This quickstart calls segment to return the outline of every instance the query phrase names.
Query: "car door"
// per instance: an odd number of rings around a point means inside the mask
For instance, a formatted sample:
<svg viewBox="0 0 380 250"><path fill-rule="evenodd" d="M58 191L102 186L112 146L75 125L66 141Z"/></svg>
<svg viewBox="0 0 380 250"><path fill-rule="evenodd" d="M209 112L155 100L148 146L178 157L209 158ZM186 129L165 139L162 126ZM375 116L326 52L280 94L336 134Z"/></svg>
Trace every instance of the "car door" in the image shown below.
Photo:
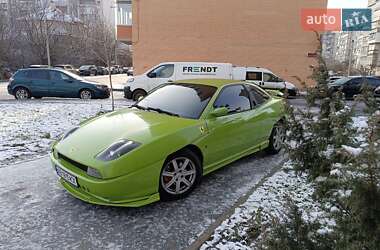
<svg viewBox="0 0 380 250"><path fill-rule="evenodd" d="M32 69L34 70L30 70L28 76L29 74L31 84L31 88L32 96L43 97L49 96L49 92L51 85L49 74L48 70L42 69Z"/></svg>
<svg viewBox="0 0 380 250"><path fill-rule="evenodd" d="M162 84L169 82L173 82L174 80L174 64L164 64L166 65L161 65L151 71L147 74L148 80L149 89L146 91L149 91L156 87L160 86Z"/></svg>
<svg viewBox="0 0 380 250"><path fill-rule="evenodd" d="M264 72L263 75L263 83L261 87L268 89L282 90L286 88L285 82L281 79L273 74L268 72Z"/></svg>
<svg viewBox="0 0 380 250"><path fill-rule="evenodd" d="M247 89L241 84L234 85L230 85L223 88L213 104L213 108L226 107L229 109L229 114L221 117L213 117L206 120L208 130L208 134L206 136L205 141L207 141L207 154L205 154L205 165L214 165L234 156L244 151L245 150L246 130L247 115L251 110L251 105L249 95Z"/></svg>
<svg viewBox="0 0 380 250"><path fill-rule="evenodd" d="M59 71L52 70L50 71L51 85L50 92L50 96L59 97L77 97L78 95L79 89L77 89L77 85L76 83L71 77L64 73Z"/></svg>
<svg viewBox="0 0 380 250"><path fill-rule="evenodd" d="M345 95L347 98L351 98L361 93L361 89L363 81L363 79L362 77L359 77L352 79L344 84L342 91Z"/></svg>
<svg viewBox="0 0 380 250"><path fill-rule="evenodd" d="M259 88L250 84L245 85L249 92L252 105L252 112L248 113L247 131L246 132L248 141L247 139L246 143L247 147L254 147L261 144L266 142L270 136L271 131L273 126L276 121L272 116L274 110L269 106L267 104L271 97Z"/></svg>
<svg viewBox="0 0 380 250"><path fill-rule="evenodd" d="M263 72L259 71L247 71L246 74L246 81L253 83L259 86L263 86L264 82L263 81Z"/></svg>

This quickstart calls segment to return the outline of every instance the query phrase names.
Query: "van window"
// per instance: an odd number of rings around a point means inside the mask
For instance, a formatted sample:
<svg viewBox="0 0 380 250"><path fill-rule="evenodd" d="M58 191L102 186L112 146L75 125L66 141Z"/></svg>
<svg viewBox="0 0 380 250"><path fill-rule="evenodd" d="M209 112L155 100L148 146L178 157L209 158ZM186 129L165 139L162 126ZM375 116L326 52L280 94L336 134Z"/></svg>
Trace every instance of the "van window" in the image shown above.
<svg viewBox="0 0 380 250"><path fill-rule="evenodd" d="M172 77L172 76L174 72L174 64L170 64L166 65L162 65L156 68L155 69L148 73L148 77L153 78L167 78ZM152 75L154 74L155 76Z"/></svg>
<svg viewBox="0 0 380 250"><path fill-rule="evenodd" d="M258 81L262 81L262 72L247 72L246 75L246 80Z"/></svg>
<svg viewBox="0 0 380 250"><path fill-rule="evenodd" d="M264 78L264 82L280 82L279 78L276 76L272 74L268 73L264 73L263 80Z"/></svg>
<svg viewBox="0 0 380 250"><path fill-rule="evenodd" d="M228 86L223 89L216 100L214 104L214 108L224 107L228 108L229 112L232 113L240 112L248 110L252 109L251 108L251 104L248 91L247 90L243 85L231 85L233 86Z"/></svg>
<svg viewBox="0 0 380 250"><path fill-rule="evenodd" d="M49 75L47 70L32 70L29 72L29 76L33 79L47 80L49 79Z"/></svg>

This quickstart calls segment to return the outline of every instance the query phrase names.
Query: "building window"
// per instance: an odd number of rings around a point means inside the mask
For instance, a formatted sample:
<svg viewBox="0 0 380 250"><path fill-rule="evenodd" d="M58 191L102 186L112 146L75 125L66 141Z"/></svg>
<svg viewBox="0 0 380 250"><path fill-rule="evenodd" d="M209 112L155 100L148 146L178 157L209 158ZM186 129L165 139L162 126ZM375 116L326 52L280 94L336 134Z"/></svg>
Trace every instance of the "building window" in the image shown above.
<svg viewBox="0 0 380 250"><path fill-rule="evenodd" d="M120 25L132 25L132 5L131 1L125 1L127 2L118 3L117 12L117 24Z"/></svg>

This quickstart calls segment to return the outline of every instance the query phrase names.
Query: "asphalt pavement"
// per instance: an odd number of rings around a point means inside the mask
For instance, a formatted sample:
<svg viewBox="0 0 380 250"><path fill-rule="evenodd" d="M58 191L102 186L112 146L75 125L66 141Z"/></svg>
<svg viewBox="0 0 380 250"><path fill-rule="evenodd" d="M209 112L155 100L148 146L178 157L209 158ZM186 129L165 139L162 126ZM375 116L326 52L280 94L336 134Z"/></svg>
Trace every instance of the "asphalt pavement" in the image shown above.
<svg viewBox="0 0 380 250"><path fill-rule="evenodd" d="M184 249L191 245L201 233L233 206L238 199L245 194L273 169L283 161L283 155L270 156L261 152L240 160L204 178L202 183L194 191L191 195L182 200L170 202L159 202L140 208L116 208L93 205L85 203L71 196L58 184L55 172L51 167L48 157L0 169L0 249L129 249Z"/></svg>

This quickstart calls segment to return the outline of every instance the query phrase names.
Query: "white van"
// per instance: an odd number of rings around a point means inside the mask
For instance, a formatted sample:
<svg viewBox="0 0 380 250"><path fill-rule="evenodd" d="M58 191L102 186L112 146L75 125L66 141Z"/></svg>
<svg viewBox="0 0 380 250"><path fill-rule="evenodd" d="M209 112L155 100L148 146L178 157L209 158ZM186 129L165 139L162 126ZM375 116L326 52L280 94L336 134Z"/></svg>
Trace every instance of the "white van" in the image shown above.
<svg viewBox="0 0 380 250"><path fill-rule="evenodd" d="M283 80L267 69L256 67L236 67L229 63L218 63L196 62L166 62L155 66L143 74L130 78L124 88L124 92L125 98L136 100L141 96L145 96L151 90L162 84L173 82L178 80L208 78L222 79L245 80L256 84L265 89L271 89L283 91L287 88L289 95L295 96L297 93L297 89L293 84Z"/></svg>

